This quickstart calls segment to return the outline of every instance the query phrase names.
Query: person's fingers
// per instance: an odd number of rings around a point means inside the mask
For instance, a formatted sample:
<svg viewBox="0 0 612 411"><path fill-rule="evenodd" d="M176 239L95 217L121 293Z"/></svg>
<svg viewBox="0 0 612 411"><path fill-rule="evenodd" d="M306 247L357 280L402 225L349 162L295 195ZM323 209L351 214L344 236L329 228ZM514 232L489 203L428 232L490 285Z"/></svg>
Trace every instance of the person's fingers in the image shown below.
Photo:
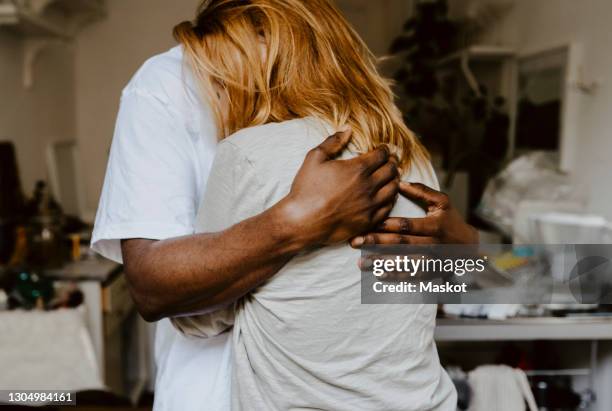
<svg viewBox="0 0 612 411"><path fill-rule="evenodd" d="M398 184L397 180L393 179L383 186L374 196L373 200L374 204L378 207L386 206L388 204L394 204L398 194Z"/></svg>
<svg viewBox="0 0 612 411"><path fill-rule="evenodd" d="M431 188L421 183L414 183L400 182L400 193L407 198L415 201L424 203L428 206L433 206L436 208L446 208L449 204L449 200L446 194Z"/></svg>
<svg viewBox="0 0 612 411"><path fill-rule="evenodd" d="M398 179L399 173L396 160L392 160L393 158L392 156L388 162L377 170L371 175L371 179L373 186L372 194L378 191L388 183L393 180Z"/></svg>
<svg viewBox="0 0 612 411"><path fill-rule="evenodd" d="M394 255L378 254L368 253L368 254L361 256L358 262L358 267L362 270L368 270L373 268L373 262L376 260L383 260L394 259Z"/></svg>
<svg viewBox="0 0 612 411"><path fill-rule="evenodd" d="M316 161L322 162L333 159L339 155L346 147L350 141L352 136L352 130L347 127L344 131L339 131L325 139L322 143L310 151L309 156L313 157Z"/></svg>
<svg viewBox="0 0 612 411"><path fill-rule="evenodd" d="M358 163L365 174L370 174L376 171L383 166L389 161L390 157L390 153L388 148L386 145L382 145L367 153L358 156L350 160L347 160L354 163Z"/></svg>
<svg viewBox="0 0 612 411"><path fill-rule="evenodd" d="M372 219L373 226L377 226L387 218L392 209L394 205L394 202L389 202L388 204L382 207L376 211Z"/></svg>
<svg viewBox="0 0 612 411"><path fill-rule="evenodd" d="M439 230L439 220L435 217L413 218L393 217L385 219L382 223L378 225L377 231L389 233L393 233L406 235L425 236L431 236L435 237L438 236Z"/></svg>
<svg viewBox="0 0 612 411"><path fill-rule="evenodd" d="M351 247L358 249L359 248L363 245L365 238L364 240L364 236L358 236L351 239L350 239L349 243Z"/></svg>
<svg viewBox="0 0 612 411"><path fill-rule="evenodd" d="M440 243L437 238L425 236L416 236L387 233L370 233L363 236L357 237L351 240L351 245L356 248L366 245L395 245L400 244L423 245L430 245Z"/></svg>

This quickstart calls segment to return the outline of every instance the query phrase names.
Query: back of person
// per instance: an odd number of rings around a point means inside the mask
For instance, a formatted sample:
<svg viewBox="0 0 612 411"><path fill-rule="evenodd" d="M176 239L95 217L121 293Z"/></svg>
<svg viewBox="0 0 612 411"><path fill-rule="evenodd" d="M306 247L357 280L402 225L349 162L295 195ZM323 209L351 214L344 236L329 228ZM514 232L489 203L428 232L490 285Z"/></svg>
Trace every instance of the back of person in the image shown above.
<svg viewBox="0 0 612 411"><path fill-rule="evenodd" d="M215 114L220 143L200 211L200 230L210 232L221 230L266 210L289 193L290 186L307 153L332 132L347 124L352 129L353 152L368 152L383 144L393 145L405 178L436 186L428 171L419 172L419 166L428 170L428 154L415 134L405 124L388 82L377 71L375 57L331 0L203 0L195 20L175 26L174 37L183 45L187 60ZM172 320L186 335L212 334L235 322L233 337L232 403L234 409L265 410L313 409L340 410L454 410L456 406L453 386L440 365L432 337L436 307L421 305L361 305L359 254L347 245L338 245L295 256L276 276L240 300L234 308L204 315ZM424 215L417 206L401 198L392 213L404 217Z"/></svg>
<svg viewBox="0 0 612 411"><path fill-rule="evenodd" d="M454 410L456 405L455 389L439 362L433 338L436 308L432 305L361 305L359 251L343 244L317 250L295 257L274 277L236 304L233 339L232 408L239 410L281 410L304 409L346 410ZM220 142L198 218L198 230L208 232L221 230L267 209L287 194L294 178L308 151L320 143L333 130L314 118L304 118L243 129ZM402 176L404 180L438 186L427 163L421 171L416 165ZM416 217L425 215L420 208L406 199L399 198L391 214Z"/></svg>

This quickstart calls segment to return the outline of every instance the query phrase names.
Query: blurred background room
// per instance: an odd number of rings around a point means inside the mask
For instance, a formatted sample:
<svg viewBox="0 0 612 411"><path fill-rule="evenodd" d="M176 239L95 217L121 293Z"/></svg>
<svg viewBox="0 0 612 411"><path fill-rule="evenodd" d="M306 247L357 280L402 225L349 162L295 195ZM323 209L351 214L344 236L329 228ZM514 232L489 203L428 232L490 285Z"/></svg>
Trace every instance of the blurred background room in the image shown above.
<svg viewBox="0 0 612 411"><path fill-rule="evenodd" d="M172 26L195 15L198 0L0 0L0 389L64 389L78 392L78 408L107 409L150 409L154 392L155 365L152 359L154 324L145 323L136 313L119 265L92 254L88 246L106 166L122 87L147 59L174 46ZM398 102L407 122L429 148L441 186L466 219L480 230L482 243L612 244L612 27L612 2L605 0L336 0L338 6L380 60L380 70L394 80ZM560 304L440 307L436 334L440 355L460 391L458 409L467 409L472 393L480 389L505 391L509 372L526 377L539 411L612 410L612 311L604 304ZM525 255L509 253L497 262L508 271L529 265Z"/></svg>

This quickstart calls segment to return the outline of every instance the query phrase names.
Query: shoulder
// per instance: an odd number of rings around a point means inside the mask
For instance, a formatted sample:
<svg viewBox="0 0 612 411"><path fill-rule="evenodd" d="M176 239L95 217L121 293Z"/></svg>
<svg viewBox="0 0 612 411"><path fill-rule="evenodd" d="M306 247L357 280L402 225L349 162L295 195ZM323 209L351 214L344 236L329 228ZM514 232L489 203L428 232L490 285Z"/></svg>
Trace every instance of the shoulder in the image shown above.
<svg viewBox="0 0 612 411"><path fill-rule="evenodd" d="M253 162L273 156L278 157L294 154L299 154L302 159L306 152L317 145L330 133L331 127L324 123L313 118L300 118L281 122L272 123L246 128L235 133L223 140L220 145L232 146Z"/></svg>
<svg viewBox="0 0 612 411"><path fill-rule="evenodd" d="M424 160L420 162L413 162L410 167L402 176L402 180L408 182L416 182L424 184L434 189L439 190L440 188L438 179L435 171L430 161L428 160Z"/></svg>
<svg viewBox="0 0 612 411"><path fill-rule="evenodd" d="M165 105L172 106L179 110L201 103L197 86L190 69L185 62L182 46L176 46L163 53L153 56L144 62L123 90L122 98L134 94L142 96L155 98Z"/></svg>
<svg viewBox="0 0 612 411"><path fill-rule="evenodd" d="M402 175L402 180L406 182L417 183L421 183L438 190L439 186L436 174L430 162L427 160L417 163L413 163ZM391 212L390 216L395 217L409 217L413 218L426 216L426 214L422 207L407 198L400 196L396 202L394 207Z"/></svg>

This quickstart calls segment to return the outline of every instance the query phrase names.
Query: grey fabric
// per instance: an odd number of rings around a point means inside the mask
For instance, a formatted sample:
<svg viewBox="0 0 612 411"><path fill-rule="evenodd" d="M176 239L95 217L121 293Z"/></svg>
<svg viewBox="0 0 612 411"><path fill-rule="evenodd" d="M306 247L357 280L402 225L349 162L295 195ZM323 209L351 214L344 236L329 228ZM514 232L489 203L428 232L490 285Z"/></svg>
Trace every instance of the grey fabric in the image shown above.
<svg viewBox="0 0 612 411"><path fill-rule="evenodd" d="M173 319L175 326L186 334L198 337L215 335L233 325L232 408L238 410L422 410L455 410L456 396L452 383L440 365L433 337L436 309L434 305L360 305L360 272L357 266L360 253L346 245L335 245L297 256L272 278L233 306L220 312ZM308 151L323 141L332 130L315 119L309 118L259 126L241 131L220 142L198 218L198 231L205 232L221 230L267 209L288 193L292 182ZM392 212L396 216L423 216L424 212L408 200L400 198ZM422 182L437 187L433 171L415 169L405 174L404 179Z"/></svg>

